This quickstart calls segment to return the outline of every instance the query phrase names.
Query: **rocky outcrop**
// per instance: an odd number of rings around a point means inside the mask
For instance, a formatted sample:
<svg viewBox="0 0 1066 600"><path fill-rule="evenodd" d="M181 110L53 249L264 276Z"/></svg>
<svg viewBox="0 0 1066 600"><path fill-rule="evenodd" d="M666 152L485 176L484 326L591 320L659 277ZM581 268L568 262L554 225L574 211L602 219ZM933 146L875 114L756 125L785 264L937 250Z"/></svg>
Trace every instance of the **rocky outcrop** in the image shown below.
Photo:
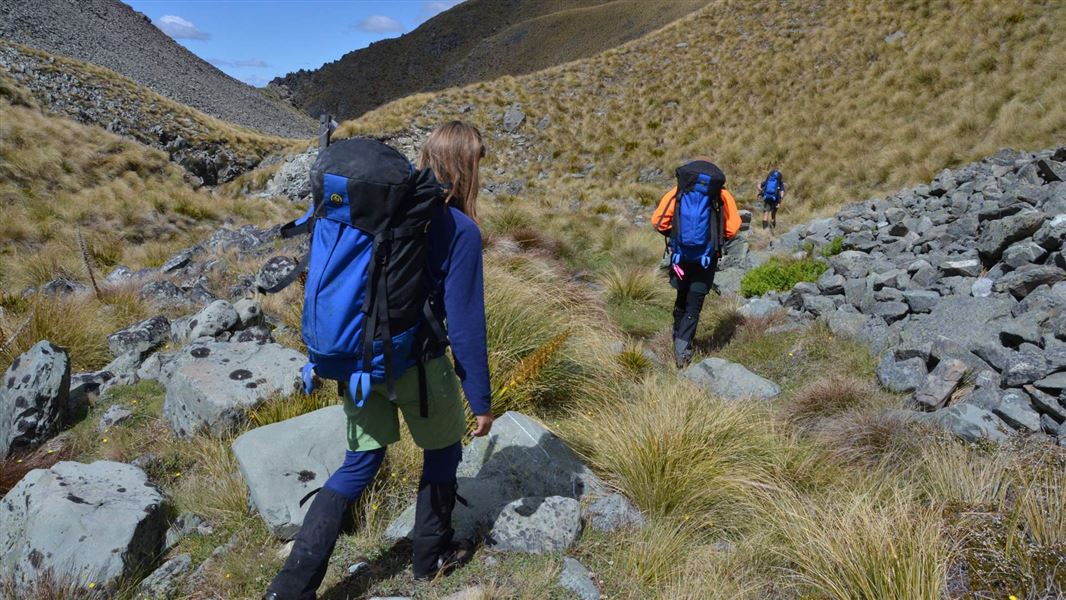
<svg viewBox="0 0 1066 600"><path fill-rule="evenodd" d="M821 318L836 332L862 339L879 356L878 377L884 386L895 392L913 392L916 407L938 413L934 420L968 439L982 436L1002 440L1006 431L1047 434L1060 441L1066 398L1066 183L1061 180L1066 148L1029 154L1007 150L978 163L943 172L931 183L844 208L834 217L796 228L773 243L777 250L794 251L806 247L820 248L839 240L847 250L829 259L827 270L816 285L798 284L784 303L794 319Z"/></svg>
<svg viewBox="0 0 1066 600"><path fill-rule="evenodd" d="M16 359L5 372L0 383L0 459L5 458L12 452L23 449L30 449L40 445L58 433L68 410L70 383L70 360L66 351L47 341L41 341Z"/></svg>
<svg viewBox="0 0 1066 600"><path fill-rule="evenodd" d="M129 576L151 565L161 550L166 526L162 495L138 468L122 463L100 461L89 464L60 461L51 468L30 471L0 502L0 581L10 581L18 590L31 587L47 575L59 582L83 588L91 583L97 589L106 590L119 578Z"/></svg>
<svg viewBox="0 0 1066 600"><path fill-rule="evenodd" d="M273 343L239 342L229 343L212 341L194 343L184 348L171 362L165 382L166 391L164 414L174 432L181 437L187 437L201 431L220 436L232 430L245 421L247 411L256 407L268 398L287 395L295 391L300 384L300 371L307 357Z"/></svg>
<svg viewBox="0 0 1066 600"><path fill-rule="evenodd" d="M230 77L179 44L154 25L147 17L117 0L85 0L77 3L12 0L4 5L4 18L0 23L0 38L56 54L68 56L110 69L165 97L224 120L278 135L293 137L307 136L313 133L312 122L293 109L270 99L259 90ZM52 96L81 99L86 93L79 89L51 89ZM102 112L117 108L113 94L102 94L104 100L98 108ZM132 108L149 113L153 107L146 101L145 106ZM109 120L102 120L97 123L103 127ZM71 75L67 73L68 83L73 83ZM91 110L91 105L81 108L86 111Z"/></svg>
<svg viewBox="0 0 1066 600"><path fill-rule="evenodd" d="M249 489L251 502L274 535L282 539L290 539L295 536L311 503L299 504L309 493L321 487L329 477L344 461L346 446L346 421L342 407L338 405L325 408L284 421L253 429L236 438L232 447L243 477Z"/></svg>

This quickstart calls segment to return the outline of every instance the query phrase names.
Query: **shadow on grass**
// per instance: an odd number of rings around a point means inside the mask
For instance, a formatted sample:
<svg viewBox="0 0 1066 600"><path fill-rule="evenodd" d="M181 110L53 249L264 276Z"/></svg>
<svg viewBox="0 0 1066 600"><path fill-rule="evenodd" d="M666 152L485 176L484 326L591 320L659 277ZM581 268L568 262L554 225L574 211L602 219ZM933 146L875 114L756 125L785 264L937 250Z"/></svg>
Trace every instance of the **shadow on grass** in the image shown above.
<svg viewBox="0 0 1066 600"><path fill-rule="evenodd" d="M406 570L411 562L411 545L409 540L403 539L398 541L376 560L372 561L369 569L362 571L339 582L319 596L319 600L347 600L354 597L361 597L369 592L377 583L393 579ZM413 578L409 585L404 586L409 588L413 586Z"/></svg>

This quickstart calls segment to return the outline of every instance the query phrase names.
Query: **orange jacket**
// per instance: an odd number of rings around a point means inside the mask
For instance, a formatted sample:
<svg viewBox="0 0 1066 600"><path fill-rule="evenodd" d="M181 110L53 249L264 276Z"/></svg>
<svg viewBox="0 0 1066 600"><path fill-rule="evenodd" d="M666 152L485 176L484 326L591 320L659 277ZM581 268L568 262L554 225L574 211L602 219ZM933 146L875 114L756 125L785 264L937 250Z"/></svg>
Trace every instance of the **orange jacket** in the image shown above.
<svg viewBox="0 0 1066 600"><path fill-rule="evenodd" d="M652 216L652 225L661 233L666 234L670 233L676 203L677 187L675 186L662 197ZM740 230L742 222L734 198L728 190L723 188L721 194L725 215L724 234L726 239L733 239Z"/></svg>

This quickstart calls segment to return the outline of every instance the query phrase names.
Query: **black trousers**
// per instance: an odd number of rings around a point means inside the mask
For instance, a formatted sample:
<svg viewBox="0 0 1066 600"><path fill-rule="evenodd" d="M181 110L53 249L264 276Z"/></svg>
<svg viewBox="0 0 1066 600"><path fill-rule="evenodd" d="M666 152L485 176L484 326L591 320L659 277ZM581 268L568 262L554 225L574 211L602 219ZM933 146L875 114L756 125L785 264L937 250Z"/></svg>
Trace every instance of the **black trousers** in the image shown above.
<svg viewBox="0 0 1066 600"><path fill-rule="evenodd" d="M700 315L706 296L712 288L718 260L717 256L708 268L704 269L697 263L683 263L679 265L685 275L679 277L675 271L671 271L671 284L676 290L676 296L673 314L673 338L691 344L697 329Z"/></svg>

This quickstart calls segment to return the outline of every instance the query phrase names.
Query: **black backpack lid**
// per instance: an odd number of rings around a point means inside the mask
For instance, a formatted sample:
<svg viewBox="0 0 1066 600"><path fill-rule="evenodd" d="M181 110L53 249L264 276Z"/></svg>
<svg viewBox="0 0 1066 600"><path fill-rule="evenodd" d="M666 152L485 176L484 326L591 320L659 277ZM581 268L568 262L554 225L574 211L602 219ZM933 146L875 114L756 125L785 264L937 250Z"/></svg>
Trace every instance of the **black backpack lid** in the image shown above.
<svg viewBox="0 0 1066 600"><path fill-rule="evenodd" d="M371 233L418 223L427 220L434 201L443 197L443 188L429 169L417 170L402 153L379 141L368 138L354 138L336 141L321 151L311 170L312 199L316 206L321 203L324 188L323 181L326 173L347 178L348 195L351 200L351 224Z"/></svg>
<svg viewBox="0 0 1066 600"><path fill-rule="evenodd" d="M696 160L685 164L677 168L676 173L678 184L678 190L681 191L692 189L695 185L700 175L705 174L710 177L709 187L714 188L721 188L725 186L726 181L726 177L723 171L713 163L703 160Z"/></svg>

